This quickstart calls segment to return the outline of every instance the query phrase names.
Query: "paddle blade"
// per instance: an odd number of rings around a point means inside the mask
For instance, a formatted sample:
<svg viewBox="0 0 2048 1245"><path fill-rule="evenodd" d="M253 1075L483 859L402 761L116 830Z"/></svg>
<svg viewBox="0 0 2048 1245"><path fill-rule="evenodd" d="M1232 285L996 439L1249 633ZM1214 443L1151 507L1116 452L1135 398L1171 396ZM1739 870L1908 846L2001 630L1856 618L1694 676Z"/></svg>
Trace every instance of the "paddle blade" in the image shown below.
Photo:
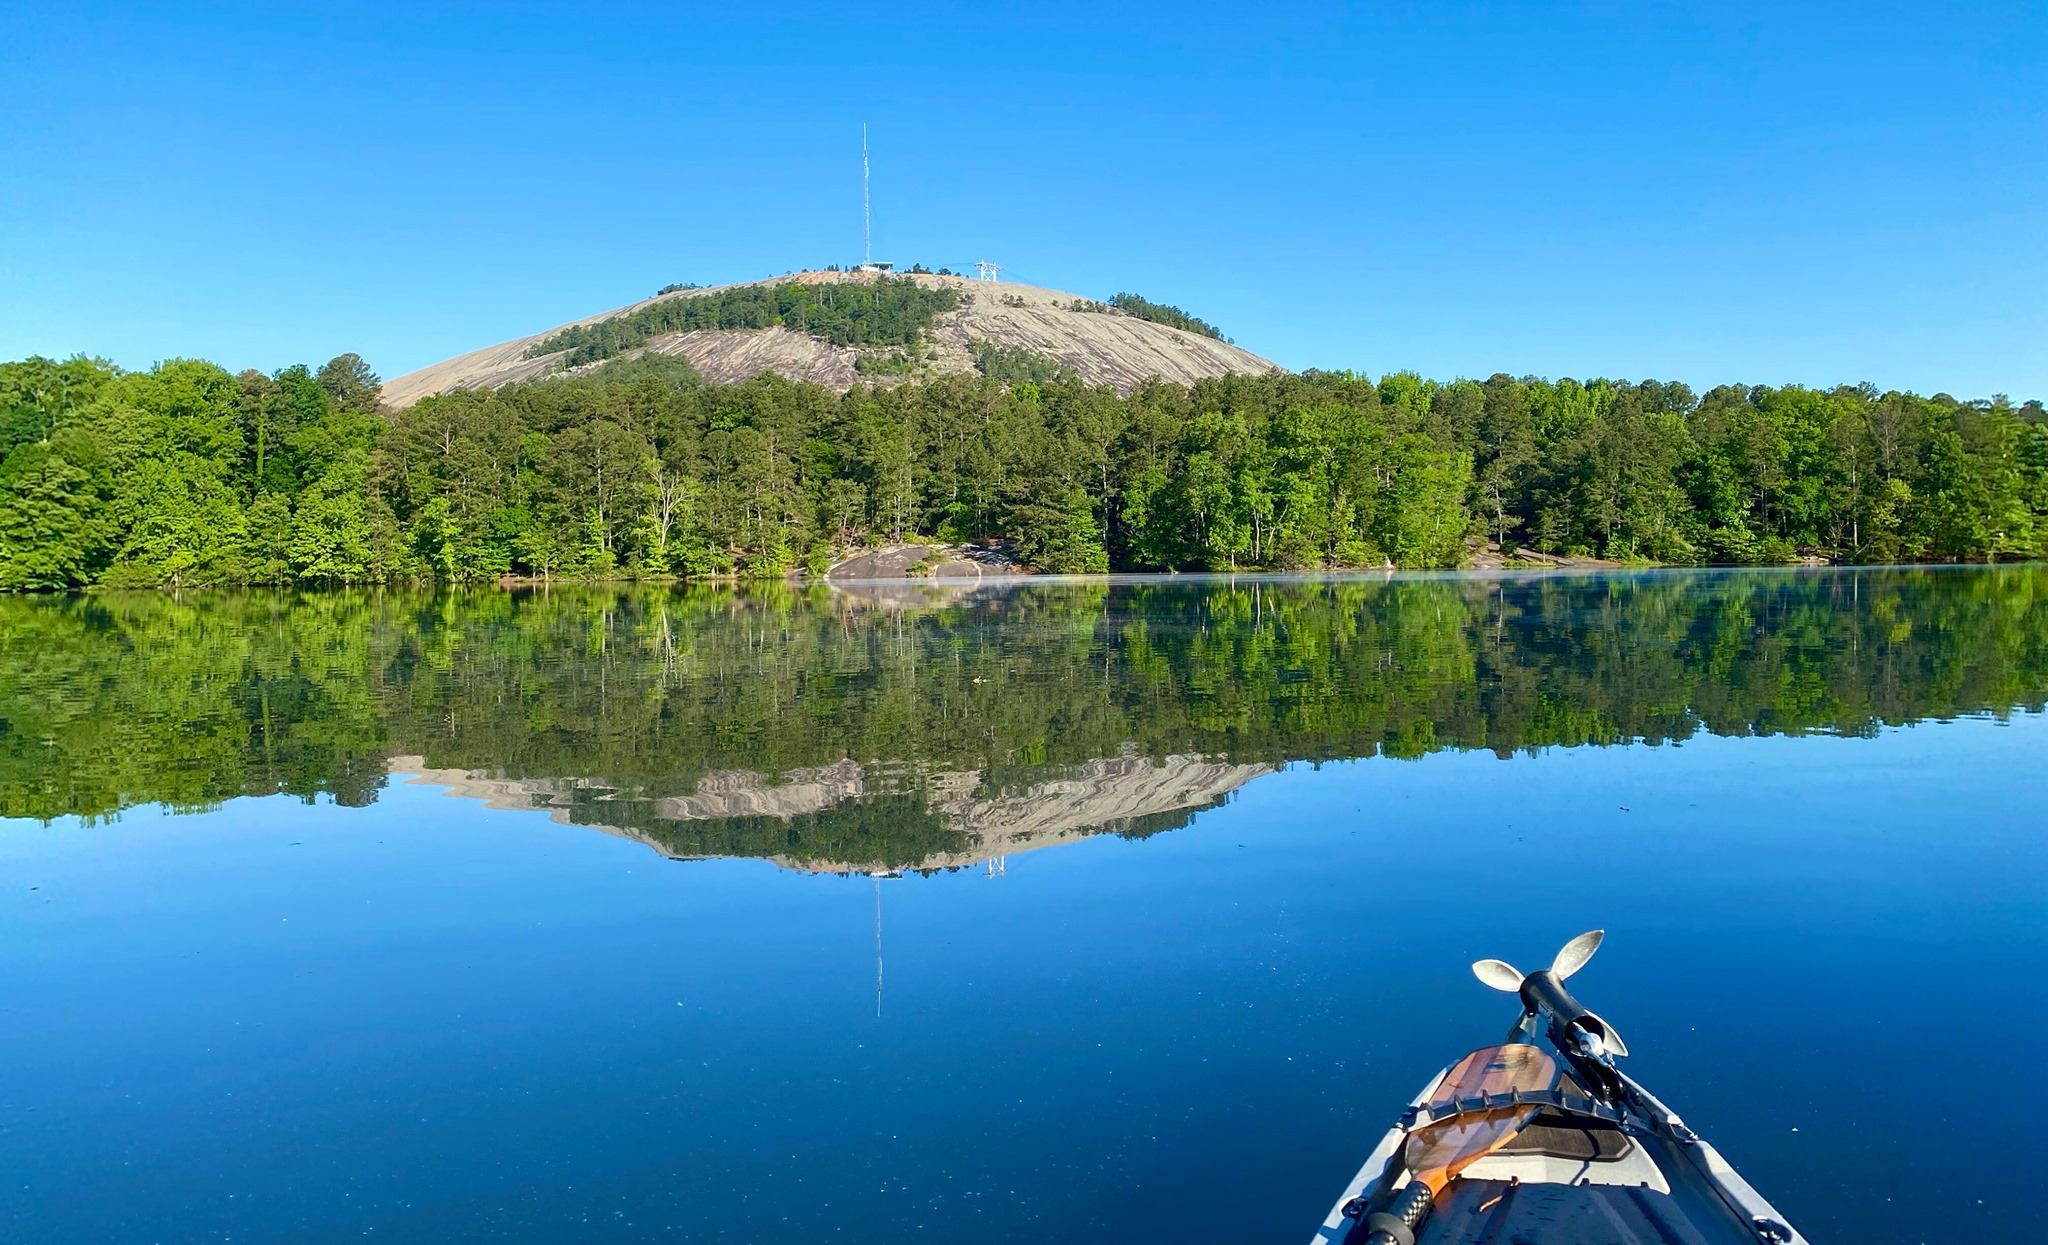
<svg viewBox="0 0 2048 1245"><path fill-rule="evenodd" d="M1560 981L1571 976L1587 963L1600 946L1604 936L1604 930L1592 930L1577 936L1560 949L1549 971Z"/></svg>
<svg viewBox="0 0 2048 1245"><path fill-rule="evenodd" d="M1426 1184L1434 1195L1440 1195L1451 1180L1478 1161L1500 1149L1514 1139L1537 1115L1539 1107L1525 1106L1461 1115L1413 1133L1406 1144L1403 1159L1415 1179Z"/></svg>
<svg viewBox="0 0 2048 1245"><path fill-rule="evenodd" d="M1405 1142L1404 1160L1415 1180L1424 1182L1433 1194L1440 1194L1448 1182L1473 1163L1501 1148L1525 1127L1541 1108L1530 1106L1517 1106L1474 1113L1462 1113L1416 1130ZM1521 1091L1543 1092L1554 1088L1558 1080L1558 1067L1550 1057L1531 1045L1512 1044L1478 1050L1450 1068L1432 1094L1431 1109L1448 1108L1467 1099Z"/></svg>
<svg viewBox="0 0 2048 1245"><path fill-rule="evenodd" d="M1512 966L1498 959L1484 959L1474 963L1471 968L1478 980L1494 989L1509 993L1518 993L1523 979L1523 974Z"/></svg>

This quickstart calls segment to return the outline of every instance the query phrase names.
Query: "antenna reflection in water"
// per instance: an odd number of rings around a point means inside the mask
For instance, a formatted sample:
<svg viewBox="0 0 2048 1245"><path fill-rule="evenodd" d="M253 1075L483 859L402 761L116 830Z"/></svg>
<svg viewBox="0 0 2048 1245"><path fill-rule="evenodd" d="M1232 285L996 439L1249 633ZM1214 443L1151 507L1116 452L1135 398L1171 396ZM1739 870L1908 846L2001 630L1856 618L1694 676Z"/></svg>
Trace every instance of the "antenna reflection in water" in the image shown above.
<svg viewBox="0 0 2048 1245"><path fill-rule="evenodd" d="M881 879L886 875L880 873L870 874L873 883L874 915L875 1004L876 1018L880 1018L882 1014L883 978L882 911Z"/></svg>

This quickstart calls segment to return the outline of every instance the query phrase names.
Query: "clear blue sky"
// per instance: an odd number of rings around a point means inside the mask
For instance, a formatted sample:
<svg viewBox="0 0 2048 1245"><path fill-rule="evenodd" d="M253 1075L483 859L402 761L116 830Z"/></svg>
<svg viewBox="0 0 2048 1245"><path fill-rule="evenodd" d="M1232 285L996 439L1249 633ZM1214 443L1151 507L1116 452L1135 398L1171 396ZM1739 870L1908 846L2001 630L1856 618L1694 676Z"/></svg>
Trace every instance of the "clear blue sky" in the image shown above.
<svg viewBox="0 0 2048 1245"><path fill-rule="evenodd" d="M742 280L859 256L859 124L872 124L877 257L942 266L992 258L1018 279L1096 297L1126 289L1188 308L1284 366L1762 382L1859 382L1968 395L2048 396L2048 9L2040 4L1432 4L1214 6L1185 0L1170 5L670 5L407 7L0 5L0 355L98 353L133 367L178 354L267 369L356 349L386 376L644 296L666 282Z"/></svg>

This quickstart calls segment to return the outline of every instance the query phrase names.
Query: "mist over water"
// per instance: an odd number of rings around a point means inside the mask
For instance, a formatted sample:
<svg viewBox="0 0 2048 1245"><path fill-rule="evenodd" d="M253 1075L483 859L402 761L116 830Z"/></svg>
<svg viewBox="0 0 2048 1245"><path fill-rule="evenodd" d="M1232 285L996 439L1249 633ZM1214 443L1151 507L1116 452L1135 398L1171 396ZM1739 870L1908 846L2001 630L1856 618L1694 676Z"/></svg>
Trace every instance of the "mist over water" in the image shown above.
<svg viewBox="0 0 2048 1245"><path fill-rule="evenodd" d="M1694 1124L1815 1241L2029 1240L2031 1182L1986 1182L1953 1131L2020 1153L2026 1124L1980 1107L2048 1008L2014 970L2041 957L2048 845L2038 778L2048 742L2048 568L1191 579L986 586L146 595L0 601L0 1045L0 1223L21 1240L1087 1240L1165 1231L1190 1241L1305 1240L1378 1135L1430 1072L1506 1030L1514 1008L1469 979L1472 958L1539 962L1574 932L1605 925L1609 943L1574 987L1628 1037L1631 1071ZM1928 997L1967 1032L1929 1028Z"/></svg>

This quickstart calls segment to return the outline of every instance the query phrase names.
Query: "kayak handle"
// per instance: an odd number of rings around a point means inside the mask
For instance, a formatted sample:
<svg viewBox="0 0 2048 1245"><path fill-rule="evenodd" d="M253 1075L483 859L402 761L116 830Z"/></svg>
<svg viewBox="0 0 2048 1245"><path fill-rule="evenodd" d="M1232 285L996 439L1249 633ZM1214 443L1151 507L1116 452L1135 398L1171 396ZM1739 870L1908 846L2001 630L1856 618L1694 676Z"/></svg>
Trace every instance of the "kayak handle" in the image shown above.
<svg viewBox="0 0 2048 1245"><path fill-rule="evenodd" d="M1433 1211L1433 1197L1427 1182L1419 1179L1410 1182L1388 1210L1368 1215L1361 1226L1367 1232L1360 1245L1415 1245L1417 1231Z"/></svg>

